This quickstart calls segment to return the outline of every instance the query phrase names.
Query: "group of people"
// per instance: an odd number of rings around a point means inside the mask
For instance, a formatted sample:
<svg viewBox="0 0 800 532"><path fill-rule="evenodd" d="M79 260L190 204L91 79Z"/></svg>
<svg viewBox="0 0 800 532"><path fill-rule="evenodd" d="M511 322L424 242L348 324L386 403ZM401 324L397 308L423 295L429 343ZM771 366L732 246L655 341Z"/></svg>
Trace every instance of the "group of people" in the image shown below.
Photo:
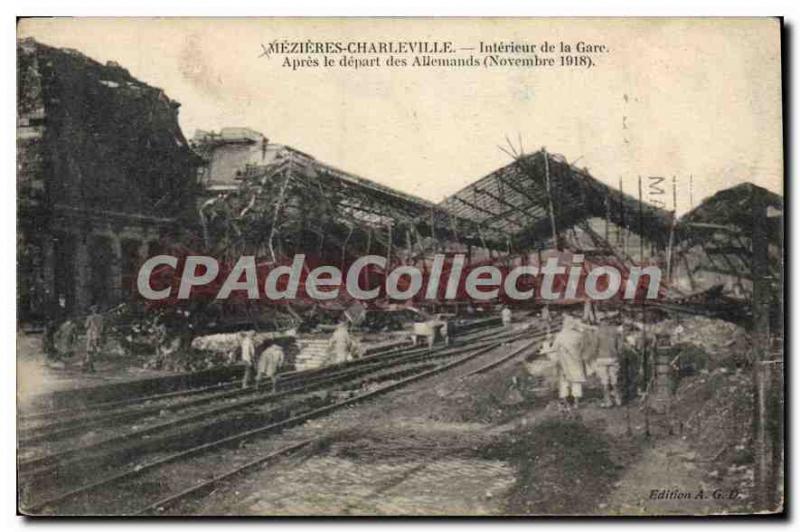
<svg viewBox="0 0 800 532"><path fill-rule="evenodd" d="M65 361L72 358L80 349L79 334L80 318L67 318L59 324L53 322L49 327L46 335L46 352L49 358L54 361ZM92 305L88 315L83 318L84 342L84 349L81 367L84 372L95 372L95 361L101 350L104 335L105 321L97 305Z"/></svg>
<svg viewBox="0 0 800 532"><path fill-rule="evenodd" d="M585 385L589 376L596 375L602 387L603 395L602 407L622 406L624 382L627 375L621 375L620 369L625 361L625 350L623 325L620 316L608 317L605 322L598 318L597 313L588 301L584 307L583 315L580 319L564 314L561 330L552 339L548 337L542 351L555 363L559 400L565 404L577 407L582 399Z"/></svg>
<svg viewBox="0 0 800 532"><path fill-rule="evenodd" d="M276 391L277 375L282 366L286 363L285 349L278 340L272 339L267 340L259 345L255 342L256 335L254 330L249 330L242 334L241 347L241 360L245 367L242 385L245 389L255 382L255 386L259 387L265 378L270 380L273 393ZM327 364L339 364L351 361L360 353L360 346L358 342L352 335L349 328L349 321L342 319L337 325L330 338L327 348Z"/></svg>
<svg viewBox="0 0 800 532"><path fill-rule="evenodd" d="M621 406L627 374L620 376L620 368L626 361L625 338L623 324L619 316L606 317L605 321L600 320L590 302L586 302L581 319L564 314L561 330L552 336L552 318L548 306L543 307L541 318L546 326L547 336L542 352L555 364L559 400L577 407L584 395L584 386L591 375L597 375L603 390L603 407ZM245 367L242 385L245 389L254 383L259 388L264 379L269 379L273 393L276 389L278 372L286 362L285 348L278 339L268 339L257 346L255 330L250 330L241 334L241 360ZM102 347L105 326L104 319L97 306L92 306L88 315L83 319L84 339L84 354L81 365L84 372L94 372L96 359ZM79 336L80 318L65 320L48 334L48 353L52 359L68 359L73 357L80 348ZM341 364L352 360L358 356L361 347L349 330L349 322L342 318L331 335L327 348L329 364ZM512 313L508 307L502 307L501 320L505 327L511 327Z"/></svg>
<svg viewBox="0 0 800 532"><path fill-rule="evenodd" d="M249 330L243 334L241 346L241 355L245 368L242 387L246 388L251 385L254 374L256 387L260 386L262 380L266 377L270 380L273 393L275 392L277 383L277 374L279 369L283 364L285 360L284 349L276 342L271 342L258 354L255 342L255 330Z"/></svg>
<svg viewBox="0 0 800 532"><path fill-rule="evenodd" d="M81 317L74 317L52 322L48 325L44 339L45 352L50 362L67 362L74 358L76 354L82 353L81 367L84 372L92 373L96 371L95 365L102 348L106 332L106 322L97 305L92 305L88 315ZM257 386L266 378L270 380L274 391L278 372L285 363L285 348L279 339L273 339L257 344L255 329L240 333L240 347L241 359L245 367L242 387L249 387L254 381ZM328 346L328 364L337 364L353 360L360 352L360 345L350 332L347 319L342 319L332 334ZM167 327L161 322L155 330L156 342L156 350L159 355L166 350Z"/></svg>

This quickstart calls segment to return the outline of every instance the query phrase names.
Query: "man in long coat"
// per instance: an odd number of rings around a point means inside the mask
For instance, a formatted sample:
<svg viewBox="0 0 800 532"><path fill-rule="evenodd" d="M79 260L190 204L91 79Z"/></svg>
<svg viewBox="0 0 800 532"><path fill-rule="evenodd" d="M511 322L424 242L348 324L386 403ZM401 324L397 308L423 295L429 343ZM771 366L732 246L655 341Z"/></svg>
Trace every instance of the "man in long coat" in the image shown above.
<svg viewBox="0 0 800 532"><path fill-rule="evenodd" d="M566 401L571 396L577 408L579 400L582 396L583 385L587 379L585 362L582 356L586 346L584 332L579 321L565 314L561 331L555 336L549 357L556 362L557 368L559 392L559 399Z"/></svg>

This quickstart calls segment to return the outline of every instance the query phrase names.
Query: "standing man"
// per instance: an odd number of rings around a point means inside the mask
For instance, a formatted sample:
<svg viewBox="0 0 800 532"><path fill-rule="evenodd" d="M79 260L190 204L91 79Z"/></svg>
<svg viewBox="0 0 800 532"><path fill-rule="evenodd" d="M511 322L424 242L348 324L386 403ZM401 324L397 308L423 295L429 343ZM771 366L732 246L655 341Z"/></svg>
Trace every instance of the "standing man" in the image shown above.
<svg viewBox="0 0 800 532"><path fill-rule="evenodd" d="M340 364L352 360L352 354L357 348L356 344L349 333L348 326L348 322L343 318L338 324L329 342L328 350L333 356L333 364Z"/></svg>
<svg viewBox="0 0 800 532"><path fill-rule="evenodd" d="M97 305L90 306L90 313L86 319L85 323L86 335L86 351L83 366L83 372L95 372L94 364L94 360L101 347L104 324L103 316L99 314Z"/></svg>
<svg viewBox="0 0 800 532"><path fill-rule="evenodd" d="M156 368L160 369L166 360L166 356L169 348L168 345L168 337L166 325L162 319L159 319L154 328L154 338L156 354Z"/></svg>
<svg viewBox="0 0 800 532"><path fill-rule="evenodd" d="M254 340L255 334L255 330L248 330L242 335L241 344L241 350L242 360L245 365L245 369L242 386L243 389L249 387L255 368L255 345Z"/></svg>
<svg viewBox="0 0 800 532"><path fill-rule="evenodd" d="M258 370L256 376L256 387L258 388L264 375L270 379L272 386L272 393L275 393L277 380L276 375L280 367L284 361L284 349L277 343L273 343L268 348L261 353L258 362Z"/></svg>
<svg viewBox="0 0 800 532"><path fill-rule="evenodd" d="M77 333L77 326L74 321L70 319L66 319L56 331L54 340L55 350L58 359L68 359L72 357L74 353Z"/></svg>
<svg viewBox="0 0 800 532"><path fill-rule="evenodd" d="M511 326L512 316L512 311L507 307L509 306L503 305L501 312L501 318L503 327L508 328Z"/></svg>
<svg viewBox="0 0 800 532"><path fill-rule="evenodd" d="M450 338L449 321L441 315L435 315L425 323L429 330L430 334L427 338L429 351L430 349L431 351L438 335L440 334L445 345L450 345Z"/></svg>
<svg viewBox="0 0 800 532"><path fill-rule="evenodd" d="M571 396L575 408L579 407L579 402L582 397L583 385L587 379L584 361L581 355L585 346L584 332L581 323L577 320L565 315L561 331L555 337L549 357L556 362L559 388L559 399L568 406L568 401Z"/></svg>
<svg viewBox="0 0 800 532"><path fill-rule="evenodd" d="M597 335L597 358L595 362L598 376L603 387L603 407L621 406L622 402L618 377L619 377L620 359L622 355L622 343L621 332L617 326L608 323L599 325ZM610 399L613 394L614 402Z"/></svg>
<svg viewBox="0 0 800 532"><path fill-rule="evenodd" d="M551 330L551 316L549 308L549 305L545 304L542 308L541 313L541 320L545 323L546 329L546 335L547 343L552 343Z"/></svg>

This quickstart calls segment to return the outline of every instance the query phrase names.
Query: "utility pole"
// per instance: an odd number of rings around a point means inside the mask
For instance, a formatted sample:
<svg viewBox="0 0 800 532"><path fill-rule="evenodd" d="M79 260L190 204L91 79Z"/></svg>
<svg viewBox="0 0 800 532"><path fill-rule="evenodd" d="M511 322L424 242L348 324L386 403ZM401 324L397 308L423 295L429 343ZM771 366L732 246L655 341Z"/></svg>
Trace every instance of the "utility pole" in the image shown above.
<svg viewBox="0 0 800 532"><path fill-rule="evenodd" d="M651 435L650 418L649 414L650 406L649 402L654 380L655 364L655 353L650 350L655 348L655 344L648 341L647 331L648 331L647 323L646 304L645 295L641 295L641 311L643 347L642 356L645 362L644 367L647 368L645 376L645 395L644 412L645 436L649 438ZM641 176L638 176L639 238L639 266L641 267L644 262L644 222L643 201L642 180Z"/></svg>
<svg viewBox="0 0 800 532"><path fill-rule="evenodd" d="M558 250L560 249L558 238L558 233L556 223L552 194L552 189L549 168L549 157L544 146L541 151L544 159L545 180L548 199L548 207L554 245L554 248Z"/></svg>
<svg viewBox="0 0 800 532"><path fill-rule="evenodd" d="M758 505L757 510L767 511L776 510L782 505L783 487L784 400L783 395L783 375L784 365L781 355L772 356L770 352L770 309L772 301L768 249L769 243L767 209L763 190L753 186L751 201L752 235L752 265L753 293L752 297L753 379L755 394L754 430L755 472L755 488Z"/></svg>
<svg viewBox="0 0 800 532"><path fill-rule="evenodd" d="M672 182L673 205L672 214L672 218L670 227L670 231L666 256L667 268L667 284L671 287L672 269L672 258L674 239L675 228L677 220L677 202L676 179L673 175Z"/></svg>

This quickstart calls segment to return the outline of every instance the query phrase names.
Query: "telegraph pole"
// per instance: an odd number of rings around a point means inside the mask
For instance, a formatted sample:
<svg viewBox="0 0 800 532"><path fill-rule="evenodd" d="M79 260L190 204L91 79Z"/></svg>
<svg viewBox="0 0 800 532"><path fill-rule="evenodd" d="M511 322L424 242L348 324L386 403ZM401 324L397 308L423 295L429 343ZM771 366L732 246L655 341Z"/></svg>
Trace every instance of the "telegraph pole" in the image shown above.
<svg viewBox="0 0 800 532"><path fill-rule="evenodd" d="M558 231L557 229L553 203L552 190L549 167L549 157L545 148L543 146L541 150L544 160L545 181L548 200L548 207L553 239L553 244L555 249L560 249L558 238Z"/></svg>
<svg viewBox="0 0 800 532"><path fill-rule="evenodd" d="M770 351L770 308L772 304L768 249L769 243L767 208L763 190L754 186L751 199L752 237L752 250L751 265L753 284L752 304L753 368L753 380L755 392L754 430L755 472L755 489L758 505L757 510L776 510L782 505L784 423L783 372L784 366L781 354L773 356Z"/></svg>

